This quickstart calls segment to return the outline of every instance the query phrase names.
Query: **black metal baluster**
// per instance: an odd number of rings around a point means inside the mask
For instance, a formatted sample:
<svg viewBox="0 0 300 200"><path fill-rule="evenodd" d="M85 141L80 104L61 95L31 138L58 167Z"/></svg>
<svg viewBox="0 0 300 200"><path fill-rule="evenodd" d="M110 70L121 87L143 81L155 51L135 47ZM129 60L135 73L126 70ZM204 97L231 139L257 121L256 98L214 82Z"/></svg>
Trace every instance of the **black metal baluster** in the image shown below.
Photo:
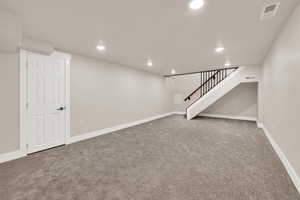
<svg viewBox="0 0 300 200"><path fill-rule="evenodd" d="M202 74L203 74L202 71L200 76L201 78L201 82L200 87L203 83L203 78ZM200 88L200 98L202 95L202 88Z"/></svg>
<svg viewBox="0 0 300 200"><path fill-rule="evenodd" d="M214 72L214 88L216 84L216 76L215 76L217 71L215 69Z"/></svg>
<svg viewBox="0 0 300 200"><path fill-rule="evenodd" d="M211 81L210 79L211 85L211 89L213 86L213 76L214 74L212 70L211 73Z"/></svg>
<svg viewBox="0 0 300 200"><path fill-rule="evenodd" d="M220 83L222 80L223 74L223 70L220 70Z"/></svg>
<svg viewBox="0 0 300 200"><path fill-rule="evenodd" d="M222 70L222 80L224 80L224 70Z"/></svg>
<svg viewBox="0 0 300 200"><path fill-rule="evenodd" d="M212 84L213 82L212 81L213 71L211 71L210 82L210 91L212 88Z"/></svg>
<svg viewBox="0 0 300 200"><path fill-rule="evenodd" d="M202 71L200 74L201 80L201 82L200 87L203 83L202 73ZM202 95L202 86L200 89L200 98Z"/></svg>
<svg viewBox="0 0 300 200"><path fill-rule="evenodd" d="M202 96L203 95L205 94L205 85L206 77L206 73L203 73L203 77L204 81L203 84L204 84L202 88L203 90Z"/></svg>
<svg viewBox="0 0 300 200"><path fill-rule="evenodd" d="M206 94L208 90L209 76L209 72L205 73L207 74L206 87L206 92L205 92Z"/></svg>
<svg viewBox="0 0 300 200"><path fill-rule="evenodd" d="M202 97L204 94L204 85L203 85L205 81L205 73L203 73L203 81L202 86L203 84L202 89Z"/></svg>
<svg viewBox="0 0 300 200"><path fill-rule="evenodd" d="M201 73L198 75L200 75L199 79L200 81L200 85L201 87L201 82L202 82L201 78ZM201 97L201 90L199 90L199 97Z"/></svg>
<svg viewBox="0 0 300 200"><path fill-rule="evenodd" d="M205 87L206 77L206 73L202 74L204 75L204 81L203 85L204 83L203 88L203 96L205 93Z"/></svg>
<svg viewBox="0 0 300 200"><path fill-rule="evenodd" d="M223 78L222 74L223 70L220 70L220 83L222 80L222 76Z"/></svg>
<svg viewBox="0 0 300 200"><path fill-rule="evenodd" d="M211 74L209 71L209 76L208 87L208 91L206 92L209 92L210 88L210 82L211 78L210 80Z"/></svg>
<svg viewBox="0 0 300 200"><path fill-rule="evenodd" d="M218 70L216 70L216 77L215 75L216 82L216 86L218 82L218 77L217 79L218 75Z"/></svg>
<svg viewBox="0 0 300 200"><path fill-rule="evenodd" d="M211 75L211 90L213 87L213 76L214 74L212 70Z"/></svg>
<svg viewBox="0 0 300 200"><path fill-rule="evenodd" d="M205 81L205 75L206 74L202 73L202 82L203 80L201 90L201 96L203 96L204 90L203 84Z"/></svg>
<svg viewBox="0 0 300 200"><path fill-rule="evenodd" d="M203 73L201 73L201 86L203 83ZM200 89L200 98L202 95L202 86Z"/></svg>
<svg viewBox="0 0 300 200"><path fill-rule="evenodd" d="M213 72L213 80L212 81L213 83L212 84L214 88L215 84L215 69Z"/></svg>
<svg viewBox="0 0 300 200"><path fill-rule="evenodd" d="M208 72L208 76L207 89L207 94L209 90L210 79L209 81L210 76L210 72Z"/></svg>
<svg viewBox="0 0 300 200"><path fill-rule="evenodd" d="M203 95L205 95L206 91L206 85L208 84L205 83L204 86L204 91ZM208 80L207 79L207 73L205 73L205 82Z"/></svg>
<svg viewBox="0 0 300 200"><path fill-rule="evenodd" d="M210 72L212 73L211 82L211 90L213 87L213 82L214 78L213 80L214 72L215 71Z"/></svg>

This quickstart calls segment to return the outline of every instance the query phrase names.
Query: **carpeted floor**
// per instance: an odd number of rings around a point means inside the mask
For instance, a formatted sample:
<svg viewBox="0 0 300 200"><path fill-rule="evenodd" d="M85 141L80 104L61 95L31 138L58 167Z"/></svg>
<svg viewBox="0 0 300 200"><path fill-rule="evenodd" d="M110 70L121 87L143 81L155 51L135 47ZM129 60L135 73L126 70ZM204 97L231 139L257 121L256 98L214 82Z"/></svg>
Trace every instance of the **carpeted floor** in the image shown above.
<svg viewBox="0 0 300 200"><path fill-rule="evenodd" d="M93 139L31 155L27 157L0 165L0 200L50 200L54 199L65 200L181 200L300 200L299 195L281 163L260 129L252 122L218 119L200 118L190 121L185 120L182 116L173 116L98 137Z"/></svg>

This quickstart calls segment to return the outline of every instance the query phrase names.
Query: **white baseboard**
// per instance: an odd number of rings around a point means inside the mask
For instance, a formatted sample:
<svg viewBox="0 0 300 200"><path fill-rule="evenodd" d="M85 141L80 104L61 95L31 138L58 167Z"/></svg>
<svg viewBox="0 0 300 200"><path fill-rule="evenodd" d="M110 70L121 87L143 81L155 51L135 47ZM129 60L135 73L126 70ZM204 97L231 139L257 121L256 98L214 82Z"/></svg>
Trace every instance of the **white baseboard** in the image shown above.
<svg viewBox="0 0 300 200"><path fill-rule="evenodd" d="M68 138L66 144L69 144L92 138L97 136L109 133L126 128L134 126L148 122L158 119L166 117L177 113L175 112L171 112L169 113L168 113L152 117L141 120L136 121L120 125L109 128L103 129L98 131L92 132L85 134ZM23 157L25 157L27 154L24 152L20 150L16 150L16 151L0 154L0 163L8 162L9 161Z"/></svg>
<svg viewBox="0 0 300 200"><path fill-rule="evenodd" d="M263 123L262 122L258 122L257 120L257 127L263 129Z"/></svg>
<svg viewBox="0 0 300 200"><path fill-rule="evenodd" d="M92 132L69 138L68 143L67 141L68 144L77 142L88 139L105 134L109 133L126 128L134 126L162 118L175 114L179 114L182 115L186 113L184 112L174 111L176 112L172 112L161 115L156 116L133 122L128 123L105 129L103 129L99 131ZM263 129L266 136L270 142L274 150L278 155L280 159L287 171L299 193L300 193L300 179L298 175L279 146L275 141L263 123L259 122L256 123L258 127ZM16 151L0 154L0 163L2 163L6 162L26 156L26 153L23 152L19 150ZM213 117L224 118L244 120L250 120L254 121L254 119L253 118L243 117L237 117L218 115L205 114L201 114L201 116Z"/></svg>
<svg viewBox="0 0 300 200"><path fill-rule="evenodd" d="M26 153L23 152L19 150L15 150L17 151L14 151L6 153L0 154L0 163L8 162L9 161L20 158L26 156Z"/></svg>
<svg viewBox="0 0 300 200"><path fill-rule="evenodd" d="M183 111L174 111L173 114L181 115L185 115L187 113Z"/></svg>
<svg viewBox="0 0 300 200"><path fill-rule="evenodd" d="M123 129L138 125L148 122L158 119L166 117L177 113L175 112L171 112L169 113L168 113L152 117L124 124L118 125L113 127L107 128L100 130L83 134L76 136L71 137L68 139L67 140L67 144L75 143L80 141L96 137L102 135L117 131Z"/></svg>
<svg viewBox="0 0 300 200"><path fill-rule="evenodd" d="M258 123L258 127L259 126L263 129L265 134L272 146L274 150L278 155L285 168L294 184L300 194L300 178L293 167L292 166L284 153L271 135L267 128L265 127L263 123Z"/></svg>
<svg viewBox="0 0 300 200"><path fill-rule="evenodd" d="M185 112L175 111L176 112L172 112L161 115L156 116L133 122L128 123L105 129L98 131L88 133L77 136L72 137L68 139L67 144L73 143L88 139L105 134L109 133L126 128L134 126L162 118L175 114L179 114L181 115L185 114ZM257 123L258 127L263 128L264 131L266 136L270 142L273 148L278 155L280 159L296 187L299 193L300 193L300 179L296 172L279 146L272 137L266 128L262 123L258 122ZM16 159L26 156L26 153L23 152L19 150L11 152L8 153L0 154L0 163L2 163ZM209 115L205 114L205 116L210 117L228 118L232 119L232 117L231 116ZM234 117L234 119L247 120L249 120L249 118L239 117L238 118Z"/></svg>
<svg viewBox="0 0 300 200"><path fill-rule="evenodd" d="M238 116L224 115L216 114L200 113L199 116L208 117L216 118L231 119L239 120L250 121L257 121L257 118L253 117Z"/></svg>

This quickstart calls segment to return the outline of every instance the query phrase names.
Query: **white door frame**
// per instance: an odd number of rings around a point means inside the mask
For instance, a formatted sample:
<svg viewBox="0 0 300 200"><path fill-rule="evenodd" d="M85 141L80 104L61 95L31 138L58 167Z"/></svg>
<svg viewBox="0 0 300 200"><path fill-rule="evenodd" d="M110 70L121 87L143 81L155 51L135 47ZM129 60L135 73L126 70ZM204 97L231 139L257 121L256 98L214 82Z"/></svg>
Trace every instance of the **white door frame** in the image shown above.
<svg viewBox="0 0 300 200"><path fill-rule="evenodd" d="M28 125L27 104L27 54L32 52L20 49L19 56L19 69L20 75L19 79L20 79L19 85L20 83L20 115L19 124L20 129L19 134L20 140L19 142L20 150L24 155L28 155L27 148L27 139L29 134L27 130ZM71 55L64 53L56 51L51 54L51 56L52 56L65 60L66 68L66 111L65 109L66 115L66 131L65 144L67 144L69 140L70 136L70 67Z"/></svg>

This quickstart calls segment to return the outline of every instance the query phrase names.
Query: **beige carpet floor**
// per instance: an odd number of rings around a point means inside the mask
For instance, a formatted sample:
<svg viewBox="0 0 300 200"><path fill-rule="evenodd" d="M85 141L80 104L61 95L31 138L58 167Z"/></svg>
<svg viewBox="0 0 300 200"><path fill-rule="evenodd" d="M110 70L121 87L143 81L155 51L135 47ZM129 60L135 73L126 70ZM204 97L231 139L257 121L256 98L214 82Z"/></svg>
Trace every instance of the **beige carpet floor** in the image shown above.
<svg viewBox="0 0 300 200"><path fill-rule="evenodd" d="M261 130L257 128L255 122L205 118L200 118L190 121L185 120L182 115L169 117L88 140L38 153L0 165L0 200L144 200L300 200L299 195L280 161Z"/></svg>

